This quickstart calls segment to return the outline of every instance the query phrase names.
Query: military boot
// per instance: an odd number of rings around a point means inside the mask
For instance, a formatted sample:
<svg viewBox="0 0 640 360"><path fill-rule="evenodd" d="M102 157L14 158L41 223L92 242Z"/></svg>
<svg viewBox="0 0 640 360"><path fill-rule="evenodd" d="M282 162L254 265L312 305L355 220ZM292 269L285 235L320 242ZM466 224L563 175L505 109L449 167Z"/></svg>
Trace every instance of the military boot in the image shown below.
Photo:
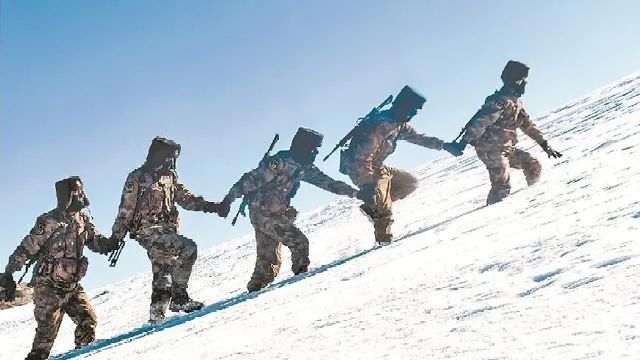
<svg viewBox="0 0 640 360"><path fill-rule="evenodd" d="M151 298L150 313L149 324L156 324L160 323L165 320L165 314L169 304L171 296L171 293L169 289L153 289Z"/></svg>
<svg viewBox="0 0 640 360"><path fill-rule="evenodd" d="M24 360L46 360L49 356L49 352L45 352L44 350L32 350L27 356Z"/></svg>
<svg viewBox="0 0 640 360"><path fill-rule="evenodd" d="M169 308L172 312L180 312L180 311L188 313L202 309L205 305L201 302L197 301L190 298L186 290L187 289L178 289L173 292L171 302Z"/></svg>

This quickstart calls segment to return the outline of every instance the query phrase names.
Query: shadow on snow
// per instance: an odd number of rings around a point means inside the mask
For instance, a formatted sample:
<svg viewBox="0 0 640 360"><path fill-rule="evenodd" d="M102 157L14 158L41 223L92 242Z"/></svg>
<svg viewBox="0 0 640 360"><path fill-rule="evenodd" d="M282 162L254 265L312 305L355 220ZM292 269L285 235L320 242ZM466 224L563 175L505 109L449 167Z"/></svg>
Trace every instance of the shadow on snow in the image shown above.
<svg viewBox="0 0 640 360"><path fill-rule="evenodd" d="M331 269L368 254L383 247L375 246L352 255L318 267L306 273L297 275L270 285L270 286L260 291L248 293L242 293L233 297L206 306L202 309L198 311L180 316L173 317L160 324L154 325L146 325L108 339L99 340L92 344L81 349L74 350L52 357L52 359L60 360L76 358L78 356L101 352L158 332L181 325L193 320L228 308L255 298L261 295L290 284L293 284ZM483 208L485 206L481 206L473 209L440 222L405 234L394 240L392 246L396 242L433 229L456 220L471 213Z"/></svg>

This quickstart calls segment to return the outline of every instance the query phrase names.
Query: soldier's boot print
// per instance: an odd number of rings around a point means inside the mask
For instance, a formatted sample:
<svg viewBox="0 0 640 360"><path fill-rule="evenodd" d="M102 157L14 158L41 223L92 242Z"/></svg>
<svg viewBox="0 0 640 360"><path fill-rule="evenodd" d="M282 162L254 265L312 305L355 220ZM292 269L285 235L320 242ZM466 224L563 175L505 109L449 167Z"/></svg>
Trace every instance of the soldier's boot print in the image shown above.
<svg viewBox="0 0 640 360"><path fill-rule="evenodd" d="M191 298L188 294L186 288L178 287L180 288L173 288L171 302L169 308L172 312L177 312L181 311L187 313L199 310L203 308L204 304Z"/></svg>
<svg viewBox="0 0 640 360"><path fill-rule="evenodd" d="M277 240L262 231L256 230L256 243L257 251L255 267L251 278L247 286L247 290L250 292L257 291L265 287L273 281L279 272L281 264L281 245Z"/></svg>

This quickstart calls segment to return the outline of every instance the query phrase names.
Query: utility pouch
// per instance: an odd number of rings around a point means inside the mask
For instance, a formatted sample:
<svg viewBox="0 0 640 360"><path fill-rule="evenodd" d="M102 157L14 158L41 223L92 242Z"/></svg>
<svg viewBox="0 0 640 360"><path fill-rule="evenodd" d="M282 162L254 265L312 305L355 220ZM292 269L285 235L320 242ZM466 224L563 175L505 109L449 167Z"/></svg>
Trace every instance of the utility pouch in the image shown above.
<svg viewBox="0 0 640 360"><path fill-rule="evenodd" d="M55 259L55 260L51 274L52 279L57 282L77 282L85 276L88 266L88 259L83 255L80 259L70 258L65 258Z"/></svg>

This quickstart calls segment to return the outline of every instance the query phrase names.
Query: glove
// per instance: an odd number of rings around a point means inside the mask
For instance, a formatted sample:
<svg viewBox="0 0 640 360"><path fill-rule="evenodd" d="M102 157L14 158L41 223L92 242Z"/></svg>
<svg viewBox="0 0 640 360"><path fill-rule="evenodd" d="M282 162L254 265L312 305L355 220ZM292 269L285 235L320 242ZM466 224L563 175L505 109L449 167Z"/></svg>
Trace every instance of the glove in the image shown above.
<svg viewBox="0 0 640 360"><path fill-rule="evenodd" d="M0 286L4 288L5 296L5 301L10 302L15 300L16 283L14 281L12 273L4 273L0 278Z"/></svg>
<svg viewBox="0 0 640 360"><path fill-rule="evenodd" d="M463 151L465 148L467 144L467 142L463 140L459 141L461 142L448 142L443 144L442 148L446 151L457 157L463 155Z"/></svg>
<svg viewBox="0 0 640 360"><path fill-rule="evenodd" d="M558 158L562 157L562 154L559 152L551 148L548 144L546 140L545 141L540 144L540 145L545 152L548 156L549 158L553 157L554 158Z"/></svg>
<svg viewBox="0 0 640 360"><path fill-rule="evenodd" d="M231 197L226 196L221 203L218 204L218 215L221 217L226 218L228 215L231 209L231 204L233 203L233 199L229 198Z"/></svg>
<svg viewBox="0 0 640 360"><path fill-rule="evenodd" d="M109 237L107 242L106 243L105 250L109 253L113 251L118 249L120 246L120 244L121 240L112 236L110 237Z"/></svg>
<svg viewBox="0 0 640 360"><path fill-rule="evenodd" d="M371 202L375 195L375 187L372 185L366 185L362 186L356 197L358 199L363 201L364 202Z"/></svg>
<svg viewBox="0 0 640 360"><path fill-rule="evenodd" d="M215 202L207 202L203 208L203 210L202 211L206 213L219 213L220 209L220 204Z"/></svg>

